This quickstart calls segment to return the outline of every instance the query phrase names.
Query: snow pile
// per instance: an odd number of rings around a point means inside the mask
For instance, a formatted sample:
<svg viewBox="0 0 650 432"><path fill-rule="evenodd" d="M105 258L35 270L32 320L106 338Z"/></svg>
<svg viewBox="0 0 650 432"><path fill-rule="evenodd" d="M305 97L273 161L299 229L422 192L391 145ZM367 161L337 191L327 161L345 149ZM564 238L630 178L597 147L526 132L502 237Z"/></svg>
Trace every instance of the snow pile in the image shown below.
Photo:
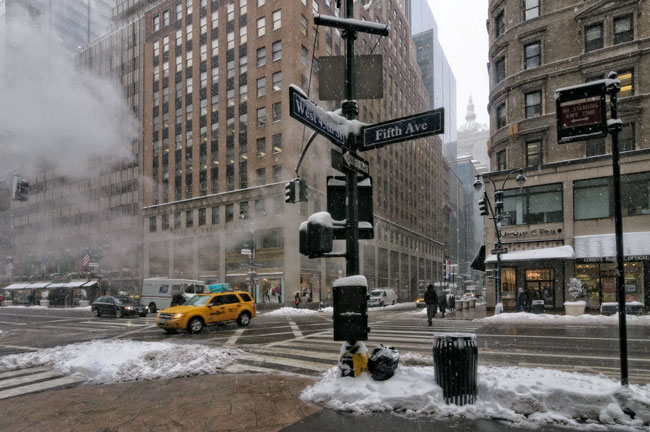
<svg viewBox="0 0 650 432"><path fill-rule="evenodd" d="M585 314L576 316L564 315L542 314L535 314L524 312L518 312L516 313L504 313L480 319L477 321L485 321L489 323L524 324L530 323L563 324L570 323L574 324L579 323L602 324L618 324L618 313L611 315L601 315ZM638 316L627 314L626 319L628 324L650 324L650 315Z"/></svg>
<svg viewBox="0 0 650 432"><path fill-rule="evenodd" d="M183 345L160 342L149 342L125 340L96 340L88 342L45 349L33 352L10 355L0 358L0 369L18 369L42 366L48 366L70 375L75 374L80 375L92 384L102 384L138 380L148 380L215 373L233 363L239 350L216 348L200 345Z"/></svg>
<svg viewBox="0 0 650 432"><path fill-rule="evenodd" d="M318 314L319 312L315 310L303 308L286 307L282 307L282 308L267 312L264 313L265 316L286 316L307 315Z"/></svg>
<svg viewBox="0 0 650 432"><path fill-rule="evenodd" d="M498 419L506 420L523 427L536 427L546 425L563 425L584 430L606 430L612 426L627 430L642 429L650 424L650 385L622 387L619 383L603 376L592 376L546 369L479 367L478 388L478 399L474 405L457 406L445 404L441 387L436 385L433 367L399 366L393 378L382 382L372 380L367 373L357 378L340 378L338 368L332 368L325 373L320 381L304 390L300 397L304 400L320 403L332 409L360 413L383 411L394 411L410 417L456 417ZM627 413L629 409L636 414L634 420Z"/></svg>

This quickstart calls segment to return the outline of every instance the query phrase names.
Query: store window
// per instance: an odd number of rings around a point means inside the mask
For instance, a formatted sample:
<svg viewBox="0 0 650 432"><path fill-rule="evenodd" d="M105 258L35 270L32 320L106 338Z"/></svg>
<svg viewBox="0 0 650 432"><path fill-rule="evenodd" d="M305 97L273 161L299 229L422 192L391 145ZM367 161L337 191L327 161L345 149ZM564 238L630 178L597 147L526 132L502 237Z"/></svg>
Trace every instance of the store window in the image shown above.
<svg viewBox="0 0 650 432"><path fill-rule="evenodd" d="M501 299L504 307L509 308L514 308L516 300L516 268L506 267L502 268L501 275Z"/></svg>
<svg viewBox="0 0 650 432"><path fill-rule="evenodd" d="M526 289L529 297L533 300L543 300L545 308L553 308L555 292L554 273L553 269L528 269L525 271Z"/></svg>
<svg viewBox="0 0 650 432"><path fill-rule="evenodd" d="M544 223L563 222L563 210L562 183L553 184L524 188L511 189L504 191L504 217L502 221L503 225L537 224Z"/></svg>

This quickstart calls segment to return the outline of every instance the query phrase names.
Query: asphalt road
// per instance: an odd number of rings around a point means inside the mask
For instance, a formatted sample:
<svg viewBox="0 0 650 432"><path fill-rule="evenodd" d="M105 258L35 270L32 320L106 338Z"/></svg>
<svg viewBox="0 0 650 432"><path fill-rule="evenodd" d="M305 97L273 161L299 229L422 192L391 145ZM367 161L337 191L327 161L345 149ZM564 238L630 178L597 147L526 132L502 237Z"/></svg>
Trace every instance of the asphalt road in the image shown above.
<svg viewBox="0 0 650 432"><path fill-rule="evenodd" d="M239 328L235 323L208 328L196 336L182 332L170 336L156 327L154 315L116 319L109 317L93 318L89 310L77 309L0 308L0 356L96 339L124 338L133 340L164 341L183 344L198 343L219 346L235 346L251 353L251 357L245 362L250 370L285 370L308 375L317 375L335 363L341 342L332 341L332 319L330 314L323 313L300 316L284 316L259 314L247 328ZM468 332L476 334L479 348L479 363L484 365L540 367L607 375L616 379L620 378L618 327L614 325L518 324L487 324L481 321L435 320L433 327L426 327L426 317L417 314L416 309L405 305L404 308L371 310L369 316L371 331L369 340L366 344L370 349L375 342L395 346L401 353L410 352L419 355L424 363L431 358L433 332ZM650 327L641 325L628 325L628 350L630 383L650 384Z"/></svg>

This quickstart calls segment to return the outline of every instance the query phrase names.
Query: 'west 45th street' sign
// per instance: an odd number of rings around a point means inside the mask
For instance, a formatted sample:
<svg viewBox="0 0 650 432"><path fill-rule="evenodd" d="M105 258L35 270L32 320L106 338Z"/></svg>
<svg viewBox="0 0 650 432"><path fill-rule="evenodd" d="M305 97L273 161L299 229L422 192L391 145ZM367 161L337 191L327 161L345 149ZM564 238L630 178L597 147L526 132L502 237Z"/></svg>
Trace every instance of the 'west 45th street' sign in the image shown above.
<svg viewBox="0 0 650 432"><path fill-rule="evenodd" d="M438 109L406 117L366 126L362 128L362 142L360 150L364 151L385 146L385 145L432 135L444 133L444 108L438 108Z"/></svg>
<svg viewBox="0 0 650 432"><path fill-rule="evenodd" d="M290 102L290 116L330 139L331 141L340 146L344 144L346 136L346 128L335 120L331 114L319 107L293 86L289 88Z"/></svg>

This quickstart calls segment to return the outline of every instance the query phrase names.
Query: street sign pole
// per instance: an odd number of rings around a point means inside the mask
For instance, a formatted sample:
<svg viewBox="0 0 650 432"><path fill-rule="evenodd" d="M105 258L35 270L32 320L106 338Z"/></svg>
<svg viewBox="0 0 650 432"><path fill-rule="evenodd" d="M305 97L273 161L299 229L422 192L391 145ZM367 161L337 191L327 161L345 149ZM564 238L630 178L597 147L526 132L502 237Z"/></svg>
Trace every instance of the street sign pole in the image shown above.
<svg viewBox="0 0 650 432"><path fill-rule="evenodd" d="M346 249L347 253L346 260L346 276L358 275L360 272L359 260L358 199L358 194L357 173L351 170L346 170L345 174L346 182L346 194L348 198L347 206ZM348 120L355 120L358 115L358 103L353 99L354 91L353 62L354 52L354 42L357 36L356 31L345 28L342 35L346 42L346 47L345 54L346 58L345 77L345 101L342 106L343 113ZM345 17L349 19L354 18L353 9L353 0L345 0ZM349 135L346 138L346 147L352 152L356 152L356 137Z"/></svg>

